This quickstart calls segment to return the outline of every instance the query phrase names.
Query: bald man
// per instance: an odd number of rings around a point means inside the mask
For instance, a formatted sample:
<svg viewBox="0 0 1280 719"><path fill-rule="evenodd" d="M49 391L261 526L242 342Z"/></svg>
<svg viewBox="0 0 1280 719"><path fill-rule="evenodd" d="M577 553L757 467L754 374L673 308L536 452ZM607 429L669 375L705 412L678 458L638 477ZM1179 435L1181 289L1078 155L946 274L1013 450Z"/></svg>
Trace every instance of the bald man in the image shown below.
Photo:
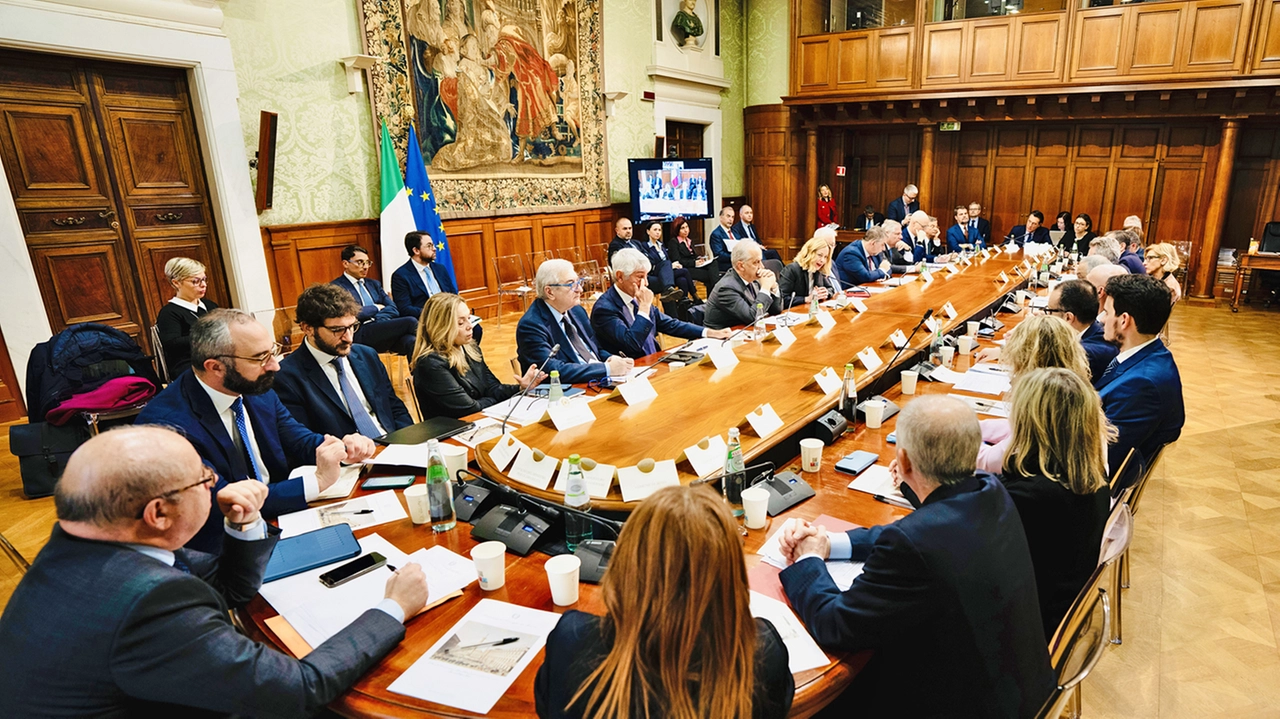
<svg viewBox="0 0 1280 719"><path fill-rule="evenodd" d="M259 482L234 482L216 493L226 539L221 557L182 549L210 515L214 477L190 443L170 429L135 425L91 438L70 457L54 498L59 523L11 598L0 623L0 716L147 716L238 715L268 717L310 717L343 692L404 638L403 619L421 611L427 596L426 578L418 564L406 564L388 578L384 599L299 661L241 635L229 620L228 609L242 606L257 594L280 531L265 524L260 513L268 488Z"/></svg>

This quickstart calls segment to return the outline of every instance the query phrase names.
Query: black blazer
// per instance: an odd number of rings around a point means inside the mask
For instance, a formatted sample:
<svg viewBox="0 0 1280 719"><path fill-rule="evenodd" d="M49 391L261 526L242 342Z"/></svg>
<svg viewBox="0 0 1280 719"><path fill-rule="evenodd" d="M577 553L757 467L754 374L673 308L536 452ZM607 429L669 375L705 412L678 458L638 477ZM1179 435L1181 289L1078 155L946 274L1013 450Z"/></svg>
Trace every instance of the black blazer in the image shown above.
<svg viewBox="0 0 1280 719"><path fill-rule="evenodd" d="M912 201L909 206L904 206L901 195L899 197L890 202L885 213L886 218L900 222L903 222L906 217L919 210L920 206L918 200Z"/></svg>
<svg viewBox="0 0 1280 719"><path fill-rule="evenodd" d="M358 433L355 423L334 387L310 350L301 346L282 360L273 386L281 401L295 419L314 432L338 437ZM363 392L379 424L388 433L415 423L404 404L395 393L386 369L375 349L353 342L348 358L358 391Z"/></svg>
<svg viewBox="0 0 1280 719"><path fill-rule="evenodd" d="M1088 255L1090 242L1096 238L1096 234L1091 231L1086 232L1085 235L1077 240L1074 234L1074 230L1070 230L1067 234L1063 236L1061 245L1066 252L1077 252L1082 256Z"/></svg>
<svg viewBox="0 0 1280 719"><path fill-rule="evenodd" d="M808 557L783 570L779 578L793 607L820 645L849 652L872 648L875 653L844 694L832 706L860 716L961 717L1034 717L1054 686L1040 612L1032 561L1018 511L997 476L980 472L956 485L942 487L930 493L918 509L892 524L849 531L853 560L865 562L863 571L847 592L841 592L820 560ZM919 677L929 677L927 690L920 685Z"/></svg>
<svg viewBox="0 0 1280 719"><path fill-rule="evenodd" d="M215 304L204 298L204 309L194 313L186 308L170 302L165 304L156 315L156 324L165 356L170 381L174 380L184 371L190 367L190 331L195 322L210 311L219 307Z"/></svg>
<svg viewBox="0 0 1280 719"><path fill-rule="evenodd" d="M1019 513L1026 536L1035 572L1037 589L1045 635L1050 638L1097 566L1105 525L1111 509L1109 486L1088 495L1077 495L1065 486L1042 475L1026 476L1006 471L1001 479Z"/></svg>
<svg viewBox="0 0 1280 719"><path fill-rule="evenodd" d="M695 269L697 262L702 256L701 249L702 243L690 238L691 242L689 249L677 239L673 238L666 241L666 248L669 259L673 262L678 262L686 269Z"/></svg>
<svg viewBox="0 0 1280 719"><path fill-rule="evenodd" d="M712 290L706 303L704 326L713 329L752 324L756 317L756 303L765 304L764 311L766 316L776 314L782 310L783 301L780 297L760 291L754 283L744 282L735 269L723 275Z"/></svg>
<svg viewBox="0 0 1280 719"><path fill-rule="evenodd" d="M814 274L806 270L796 262L792 262L783 268L779 278L779 288L784 304L794 295L794 299L790 305L794 306L805 303L805 299L811 292L810 278L816 276L818 286L826 286L833 296L838 291L836 287L836 280L834 276L829 277L821 273Z"/></svg>
<svg viewBox="0 0 1280 719"><path fill-rule="evenodd" d="M342 693L403 639L404 627L385 612L372 608L300 661L240 634L230 621L227 609L244 605L256 595L279 532L272 528L265 540L247 542L227 537L220 557L182 549L178 553L191 569L190 575L123 545L75 538L57 526L10 599L0 624L0 716L199 717L235 715L265 717L311 716Z"/></svg>
<svg viewBox="0 0 1280 719"><path fill-rule="evenodd" d="M583 700L568 709L567 704L587 677L612 648L612 639L603 618L575 610L565 612L547 639L545 660L537 672L535 683L536 714L543 719L575 719L583 716ZM753 695L753 719L784 718L789 712L794 695L794 681L788 666L789 656L785 645L772 624L766 619L756 618L757 644L755 660L755 687ZM664 716L663 707L650 707L651 714L656 717ZM631 716L643 716L644 707L635 705Z"/></svg>
<svg viewBox="0 0 1280 719"><path fill-rule="evenodd" d="M848 225L852 229L865 231L871 227L880 225L884 223L887 218L881 213L877 212L873 212L873 216L869 221L864 212L860 214Z"/></svg>
<svg viewBox="0 0 1280 719"><path fill-rule="evenodd" d="M439 417L459 418L477 412L516 395L520 390L519 385L502 383L492 372L483 359L475 360L468 358L468 372L462 375L450 365L446 357L435 353L428 353L420 357L412 369L417 400L424 419Z"/></svg>

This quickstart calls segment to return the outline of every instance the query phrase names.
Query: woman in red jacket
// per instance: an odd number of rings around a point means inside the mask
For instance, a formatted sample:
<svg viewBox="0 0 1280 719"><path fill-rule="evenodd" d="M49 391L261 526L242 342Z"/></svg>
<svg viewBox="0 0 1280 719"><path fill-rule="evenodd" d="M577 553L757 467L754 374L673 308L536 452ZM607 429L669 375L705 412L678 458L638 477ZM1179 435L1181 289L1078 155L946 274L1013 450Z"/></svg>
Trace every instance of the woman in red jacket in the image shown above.
<svg viewBox="0 0 1280 719"><path fill-rule="evenodd" d="M820 227L837 223L837 212L830 188L826 185L820 185L818 192L817 208L818 226Z"/></svg>

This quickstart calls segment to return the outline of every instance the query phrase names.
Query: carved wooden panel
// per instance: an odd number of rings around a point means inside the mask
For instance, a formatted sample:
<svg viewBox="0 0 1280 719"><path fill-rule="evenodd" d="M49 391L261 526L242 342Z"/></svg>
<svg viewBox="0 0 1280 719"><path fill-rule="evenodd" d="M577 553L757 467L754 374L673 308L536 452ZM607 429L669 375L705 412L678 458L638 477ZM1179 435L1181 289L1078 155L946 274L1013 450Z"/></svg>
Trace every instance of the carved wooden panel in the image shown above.
<svg viewBox="0 0 1280 719"><path fill-rule="evenodd" d="M152 110L108 110L106 119L114 140L113 146L117 170L125 198L131 200L161 196L190 196L199 192L200 186L194 175L194 163L186 138L192 135L181 113Z"/></svg>
<svg viewBox="0 0 1280 719"><path fill-rule="evenodd" d="M970 22L971 34L967 56L966 70L967 74L965 80L975 82L1008 80L1010 60L1010 52L1013 46L1011 39L1012 25L1009 17Z"/></svg>
<svg viewBox="0 0 1280 719"><path fill-rule="evenodd" d="M1192 72L1229 72L1239 67L1243 54L1243 39L1248 36L1247 18L1244 14L1245 6L1237 0L1224 0L1223 2L1211 4L1203 1L1190 6L1184 45L1181 55L1185 60L1179 69Z"/></svg>
<svg viewBox="0 0 1280 719"><path fill-rule="evenodd" d="M17 96L37 90L81 97L80 76L74 59L58 56L47 55L41 56L38 62L32 62L30 54L13 51L0 51L0 95Z"/></svg>
<svg viewBox="0 0 1280 719"><path fill-rule="evenodd" d="M497 256L518 255L527 256L535 249L533 239L534 229L530 223L524 223L514 224L510 222L494 222L493 234L495 238Z"/></svg>
<svg viewBox="0 0 1280 719"><path fill-rule="evenodd" d="M542 250L549 251L575 247L586 242L579 243L577 237L577 228L575 223L571 220L567 222L553 222L543 221L542 226Z"/></svg>
<svg viewBox="0 0 1280 719"><path fill-rule="evenodd" d="M132 216L133 226L139 230L145 230L151 228L169 228L192 225L205 225L208 221L205 215L205 208L200 204L189 204L185 205L166 205L136 206L132 208Z"/></svg>
<svg viewBox="0 0 1280 719"><path fill-rule="evenodd" d="M911 62L913 47L913 29L905 30L881 31L877 36L878 43L876 53L876 70L875 81L878 86L908 84L911 80Z"/></svg>
<svg viewBox="0 0 1280 719"><path fill-rule="evenodd" d="M990 210L987 216L992 225L993 236L1001 236L1013 226L1021 223L1031 208L1025 207L1022 198L1026 168L1021 166L994 167L993 195L990 204Z"/></svg>
<svg viewBox="0 0 1280 719"><path fill-rule="evenodd" d="M486 255L484 245L484 223L470 222L460 224L449 229L448 238L450 251L459 292L465 297L476 294L487 295L493 268L485 260ZM496 286L497 282L494 278L491 285Z"/></svg>
<svg viewBox="0 0 1280 719"><path fill-rule="evenodd" d="M804 38L799 41L799 88L801 92L827 89L831 83L830 63L831 47L831 39L826 37Z"/></svg>
<svg viewBox="0 0 1280 719"><path fill-rule="evenodd" d="M865 35L850 37L842 37L837 39L837 55L838 59L836 83L837 87L866 86L870 80L868 70L871 45L871 39Z"/></svg>
<svg viewBox="0 0 1280 719"><path fill-rule="evenodd" d="M1126 70L1131 73L1170 72L1174 70L1178 47L1179 27L1184 8L1176 4L1158 4L1132 11L1129 38L1126 44Z"/></svg>
<svg viewBox="0 0 1280 719"><path fill-rule="evenodd" d="M997 127L997 148L996 153L999 158L1026 157L1029 151L1028 143L1029 129L1025 126Z"/></svg>
<svg viewBox="0 0 1280 719"><path fill-rule="evenodd" d="M1011 79L1024 80L1061 78L1066 22L1065 12L1053 15L1018 15L1015 24L1013 75Z"/></svg>
<svg viewBox="0 0 1280 719"><path fill-rule="evenodd" d="M1167 154L1168 158L1191 159L1203 159L1206 143L1207 125L1192 125L1190 126L1171 126L1169 134Z"/></svg>
<svg viewBox="0 0 1280 719"><path fill-rule="evenodd" d="M923 80L924 85L937 84L954 84L963 80L961 71L965 47L964 38L966 26L962 23L937 23L926 25L923 40L924 53L923 68Z"/></svg>
<svg viewBox="0 0 1280 719"><path fill-rule="evenodd" d="M1068 147L1071 137L1071 129L1066 127L1042 127L1037 129L1036 138L1035 153L1038 158L1065 158L1068 153Z"/></svg>
<svg viewBox="0 0 1280 719"><path fill-rule="evenodd" d="M1101 229L1100 224L1107 190L1108 168L1104 166L1076 166L1074 171L1071 183L1072 191L1069 209L1077 216L1082 213L1089 215L1095 231Z"/></svg>
<svg viewBox="0 0 1280 719"><path fill-rule="evenodd" d="M1139 167L1121 167L1117 169L1111 216L1105 227L1112 228L1121 227L1124 217L1135 214L1146 223L1150 216L1149 212L1155 171L1154 165Z"/></svg>
<svg viewBox="0 0 1280 719"><path fill-rule="evenodd" d="M217 267L216 258L209 249L216 246L209 234L197 228L188 228L185 235L171 234L160 239L138 242L139 251L137 259L144 288L143 296L146 303L146 316L153 318L163 305L174 294L174 289L164 274L164 265L173 257L187 257L197 260L207 267ZM207 288L207 297L221 307L228 306L228 298L224 296L221 283L211 282ZM206 275L212 274L206 269Z"/></svg>
<svg viewBox="0 0 1280 719"><path fill-rule="evenodd" d="M1192 240L1202 169L1199 165L1184 167L1162 166L1151 220L1147 229L1147 242L1177 242Z"/></svg>
<svg viewBox="0 0 1280 719"><path fill-rule="evenodd" d="M1093 158L1107 158L1111 157L1114 130L1110 127L1086 127L1080 127L1077 148L1078 156Z"/></svg>
<svg viewBox="0 0 1280 719"><path fill-rule="evenodd" d="M132 301L133 289L124 284L130 275L125 270L129 263L117 240L106 238L99 241L82 244L32 248L32 257L37 278L54 333L72 324L84 322L98 322L116 327L132 335L137 335L141 326Z"/></svg>
<svg viewBox="0 0 1280 719"><path fill-rule="evenodd" d="M1254 50L1253 69L1274 72L1280 71L1280 0L1272 0L1264 3L1261 10L1257 40Z"/></svg>
<svg viewBox="0 0 1280 719"><path fill-rule="evenodd" d="M0 147L15 200L34 199L53 192L59 197L104 197L100 178L86 131L86 108L13 103L2 103L0 107L6 128Z"/></svg>
<svg viewBox="0 0 1280 719"><path fill-rule="evenodd" d="M1115 8L1082 10L1076 14L1076 28L1073 32L1071 76L1090 76L1106 74L1114 75L1121 73L1121 53L1125 22L1124 8Z"/></svg>

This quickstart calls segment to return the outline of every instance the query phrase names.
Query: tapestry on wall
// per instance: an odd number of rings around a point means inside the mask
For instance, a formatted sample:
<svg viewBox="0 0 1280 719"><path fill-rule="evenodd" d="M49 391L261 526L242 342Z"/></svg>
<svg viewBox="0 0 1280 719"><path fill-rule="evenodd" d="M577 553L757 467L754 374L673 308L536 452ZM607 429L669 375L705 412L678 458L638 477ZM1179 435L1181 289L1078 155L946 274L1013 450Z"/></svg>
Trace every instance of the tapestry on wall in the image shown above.
<svg viewBox="0 0 1280 719"><path fill-rule="evenodd" d="M371 71L373 115L386 121L400 157L404 157L410 123L414 124L442 213L457 217L602 206L609 203L604 131L600 46L601 0L361 0L366 52L381 59Z"/></svg>

